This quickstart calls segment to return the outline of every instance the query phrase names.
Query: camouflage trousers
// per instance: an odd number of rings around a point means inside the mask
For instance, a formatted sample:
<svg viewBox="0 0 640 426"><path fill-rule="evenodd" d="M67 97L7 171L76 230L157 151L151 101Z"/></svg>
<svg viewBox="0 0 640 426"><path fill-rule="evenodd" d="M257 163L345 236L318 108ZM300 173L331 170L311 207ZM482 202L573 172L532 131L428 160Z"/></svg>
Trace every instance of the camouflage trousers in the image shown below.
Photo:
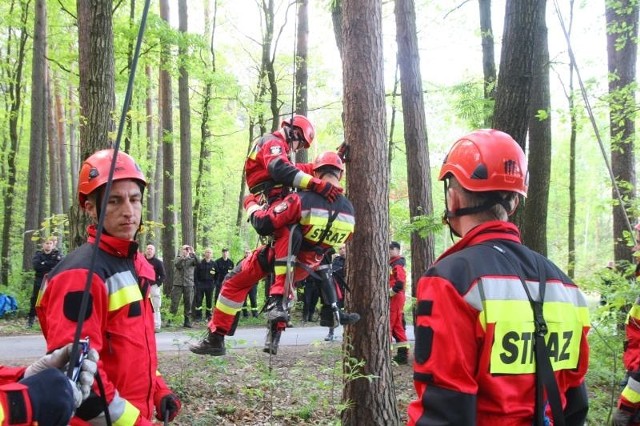
<svg viewBox="0 0 640 426"><path fill-rule="evenodd" d="M194 287L192 286L186 287L173 285L170 297L171 298L170 313L173 315L177 314L178 309L181 299L184 298L184 320L187 321L190 317L191 312L194 298Z"/></svg>

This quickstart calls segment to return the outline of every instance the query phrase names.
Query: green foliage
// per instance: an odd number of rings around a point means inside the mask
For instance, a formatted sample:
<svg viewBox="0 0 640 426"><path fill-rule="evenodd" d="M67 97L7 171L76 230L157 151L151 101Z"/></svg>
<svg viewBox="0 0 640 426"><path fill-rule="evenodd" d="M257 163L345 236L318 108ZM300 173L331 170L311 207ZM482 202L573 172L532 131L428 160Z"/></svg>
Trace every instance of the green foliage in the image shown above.
<svg viewBox="0 0 640 426"><path fill-rule="evenodd" d="M453 99L453 108L457 116L472 129L481 128L485 127L485 121L492 111L494 102L493 100L484 99L482 82L474 81L467 81L451 86L449 89Z"/></svg>

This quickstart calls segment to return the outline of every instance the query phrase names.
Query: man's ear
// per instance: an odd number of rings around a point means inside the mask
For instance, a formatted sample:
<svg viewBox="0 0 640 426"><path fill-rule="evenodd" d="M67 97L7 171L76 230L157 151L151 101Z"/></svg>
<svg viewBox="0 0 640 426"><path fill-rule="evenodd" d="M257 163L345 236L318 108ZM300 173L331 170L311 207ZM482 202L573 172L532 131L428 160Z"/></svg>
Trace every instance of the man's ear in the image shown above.
<svg viewBox="0 0 640 426"><path fill-rule="evenodd" d="M512 216L515 212L516 211L519 204L520 198L519 194L518 196L517 194L513 199L512 203L512 207L511 211L508 212L508 216Z"/></svg>
<svg viewBox="0 0 640 426"><path fill-rule="evenodd" d="M87 200L86 199L84 208L85 212L92 220L97 222L97 217L96 204L91 200Z"/></svg>

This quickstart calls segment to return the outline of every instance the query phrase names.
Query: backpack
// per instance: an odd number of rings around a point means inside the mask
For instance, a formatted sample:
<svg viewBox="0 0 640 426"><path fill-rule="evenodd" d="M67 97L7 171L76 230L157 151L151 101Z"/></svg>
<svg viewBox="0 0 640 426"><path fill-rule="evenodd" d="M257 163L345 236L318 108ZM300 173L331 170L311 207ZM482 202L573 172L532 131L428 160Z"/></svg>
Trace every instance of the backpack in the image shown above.
<svg viewBox="0 0 640 426"><path fill-rule="evenodd" d="M14 312L18 310L18 305L16 300L13 296L0 293L0 318L2 318L6 312L7 313Z"/></svg>

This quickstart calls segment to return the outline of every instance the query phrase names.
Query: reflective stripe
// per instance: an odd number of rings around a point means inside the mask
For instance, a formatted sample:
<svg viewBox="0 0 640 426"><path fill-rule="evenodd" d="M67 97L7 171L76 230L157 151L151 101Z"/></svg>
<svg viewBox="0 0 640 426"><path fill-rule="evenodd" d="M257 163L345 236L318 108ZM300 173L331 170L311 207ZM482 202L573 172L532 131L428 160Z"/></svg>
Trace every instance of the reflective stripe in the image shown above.
<svg viewBox="0 0 640 426"><path fill-rule="evenodd" d="M312 208L301 211L301 215L300 224L305 227L304 239L308 241L319 242L322 237L324 243L334 247L338 247L345 243L354 230L355 224L355 218L351 214L342 212L338 213L325 236L325 232L329 219L330 213L327 209L319 208Z"/></svg>
<svg viewBox="0 0 640 426"><path fill-rule="evenodd" d="M2 405L0 405L0 424L4 424L5 416L4 411Z"/></svg>
<svg viewBox="0 0 640 426"><path fill-rule="evenodd" d="M627 316L627 324L631 318L632 318L636 320L640 320L640 306L637 300L636 302L631 308Z"/></svg>
<svg viewBox="0 0 640 426"><path fill-rule="evenodd" d="M305 190L308 186L312 178L312 176L308 174L301 171L298 171L294 177L292 186L299 188L304 188Z"/></svg>
<svg viewBox="0 0 640 426"><path fill-rule="evenodd" d="M223 296L224 295L220 294L216 303L216 308L226 314L231 315L235 315L239 311L240 311L245 301L240 302L236 302Z"/></svg>
<svg viewBox="0 0 640 426"><path fill-rule="evenodd" d="M635 404L640 402L640 382L637 381L630 377L626 386L622 392L622 396L630 402Z"/></svg>
<svg viewBox="0 0 640 426"><path fill-rule="evenodd" d="M133 405L129 402L125 400L120 398L124 403L124 408L122 411L120 416L116 418L113 422L113 426L130 426L135 424L137 419L140 415L140 411ZM112 412L111 407L113 403L109 405L109 409L110 415ZM113 413L112 415L112 419L114 418Z"/></svg>
<svg viewBox="0 0 640 426"><path fill-rule="evenodd" d="M530 302L521 282L518 278L500 277L482 277L463 298L480 313L478 320L486 332L487 324L494 324L494 338L492 344L490 370L491 374L520 374L535 373L534 354L533 350L534 334L533 314ZM545 339L549 351L551 363L554 370L577 368L583 328L589 326L589 315L586 300L578 288L573 286L568 286L557 280L549 280L546 286L543 310L548 329ZM526 285L534 299L540 299L538 282L527 281Z"/></svg>
<svg viewBox="0 0 640 426"><path fill-rule="evenodd" d="M130 271L125 271L114 274L105 281L109 294L109 311L111 312L121 308L126 305L134 302L142 300L142 295L136 279Z"/></svg>

